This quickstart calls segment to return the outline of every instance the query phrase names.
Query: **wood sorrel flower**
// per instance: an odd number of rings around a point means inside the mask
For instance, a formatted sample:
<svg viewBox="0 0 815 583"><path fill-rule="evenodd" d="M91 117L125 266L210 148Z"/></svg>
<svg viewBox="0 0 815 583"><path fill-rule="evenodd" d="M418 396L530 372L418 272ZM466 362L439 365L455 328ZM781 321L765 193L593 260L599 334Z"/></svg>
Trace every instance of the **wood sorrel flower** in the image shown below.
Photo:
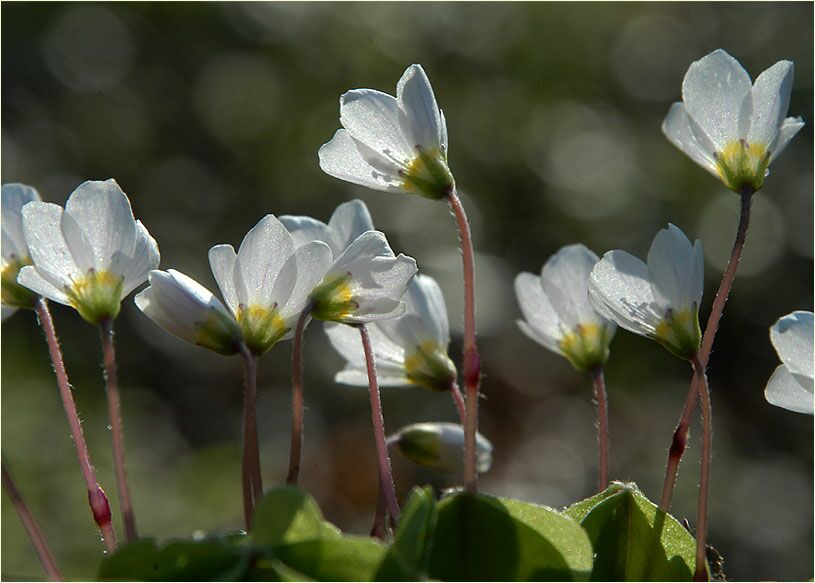
<svg viewBox="0 0 815 583"><path fill-rule="evenodd" d="M14 183L2 185L2 287L0 319L4 320L14 313L18 308L33 308L38 296L16 282L20 271L24 266L32 264L30 253L23 233L22 220L22 209L24 205L32 201L41 201L40 195L35 188L26 185Z"/></svg>
<svg viewBox="0 0 815 583"><path fill-rule="evenodd" d="M86 181L69 196L65 209L55 204L36 201L26 204L22 211L24 235L34 263L21 269L17 282L36 293L56 302L74 307L85 320L96 326L106 319L111 320L118 315L122 299L145 281L149 271L158 267L160 257L157 244L140 221L134 219L129 200L114 179L103 181Z"/></svg>
<svg viewBox="0 0 815 583"><path fill-rule="evenodd" d="M599 258L583 245L577 244L563 247L545 262L539 277L527 272L519 274L515 281L515 290L524 319L517 322L521 330L530 338L550 350L565 357L579 372L588 372L605 364L609 355L609 345L617 326L611 321L599 315L588 298L589 275Z"/></svg>
<svg viewBox="0 0 815 583"><path fill-rule="evenodd" d="M348 324L356 324L396 317L404 313L405 305L402 299L409 283L417 271L415 260L402 254L395 256L383 233L374 230L369 211L362 201L355 200L339 205L327 224L306 216L282 216L281 221L288 229L298 250L303 246L317 241L330 248L333 264L311 294L311 312L314 318Z"/></svg>
<svg viewBox="0 0 815 583"><path fill-rule="evenodd" d="M377 366L377 375L380 386L417 386L436 391L449 391L456 383L457 370L447 353L450 340L448 319L443 296L437 283L429 276L417 275L411 282L405 295L406 312L397 318L377 321L368 328ZM345 368L335 375L335 382L359 386L368 386L365 356L359 341L359 334L350 327L336 324L328 324L325 329L333 346L347 361Z"/></svg>
<svg viewBox="0 0 815 583"><path fill-rule="evenodd" d="M389 444L395 445L405 457L418 464L438 471L451 472L461 471L464 464L464 447L465 437L463 428L460 424L428 422L415 424L404 427L388 439ZM493 445L479 432L476 437L476 468L479 473L486 473L491 466Z"/></svg>
<svg viewBox="0 0 815 583"><path fill-rule="evenodd" d="M680 229L671 224L656 235L648 253L647 264L625 251L616 250L607 252L590 273L589 297L594 308L604 317L614 321L624 329L654 339L680 358L689 359L698 352L701 340L698 313L703 291L703 262L702 243L698 240L692 245Z"/></svg>
<svg viewBox="0 0 815 583"><path fill-rule="evenodd" d="M433 199L443 198L455 189L455 182L447 163L448 140L445 119L436 102L431 85L422 67L415 64L407 68L398 83L396 97L371 89L359 89L346 92L340 99L340 121L344 129L338 130L330 141L319 149L320 166L328 175L377 190L410 193Z"/></svg>
<svg viewBox="0 0 815 583"><path fill-rule="evenodd" d="M813 366L815 366L813 352L813 313L808 311L797 311L780 318L770 329L770 339L782 363L778 366L769 380L765 390L765 397L769 403L793 411L813 415L815 407L813 400Z"/></svg>
<svg viewBox="0 0 815 583"><path fill-rule="evenodd" d="M209 250L210 265L225 301L242 330L246 345L256 355L263 354L284 338L289 337L296 321L307 304L310 295L332 264L331 249L322 241L311 241L296 248L292 235L274 215L268 215L247 233L237 253L231 245L218 245Z"/></svg>
<svg viewBox="0 0 815 583"><path fill-rule="evenodd" d="M780 61L762 73L753 84L749 75L737 60L720 49L691 64L685 76L682 87L683 101L673 104L663 123L662 129L668 139L700 165L722 180L727 187L739 193L755 191L762 187L769 166L804 124L800 117L786 117L794 75L793 62Z"/></svg>
<svg viewBox="0 0 815 583"><path fill-rule="evenodd" d="M159 326L179 338L222 354L232 355L238 353L242 335L240 327L221 301L202 285L182 273L171 269L167 271L152 270L149 275L149 286L135 296L134 300L138 308Z"/></svg>

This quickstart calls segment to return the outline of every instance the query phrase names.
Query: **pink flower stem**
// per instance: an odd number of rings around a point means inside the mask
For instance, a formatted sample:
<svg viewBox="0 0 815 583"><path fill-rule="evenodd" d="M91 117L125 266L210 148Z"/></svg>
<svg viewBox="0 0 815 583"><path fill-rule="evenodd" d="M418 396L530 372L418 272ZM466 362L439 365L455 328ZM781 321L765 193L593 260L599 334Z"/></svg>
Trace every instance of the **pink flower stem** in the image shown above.
<svg viewBox="0 0 815 583"><path fill-rule="evenodd" d="M310 315L311 309L308 305L300 315L296 325L292 353L292 426L289 467L287 478L287 483L296 485L298 481L301 462L304 420L304 389L303 366L303 353L304 331Z"/></svg>
<svg viewBox="0 0 815 583"><path fill-rule="evenodd" d="M262 496L263 491L260 462L256 407L257 377L257 363L256 356L241 342L240 350L244 371L244 423L243 446L244 496L250 495L249 505L244 499L244 508L245 512L249 509L247 524L247 529L251 528L251 518L254 512L254 508ZM246 483L248 479L248 487Z"/></svg>
<svg viewBox="0 0 815 583"><path fill-rule="evenodd" d="M76 408L58 340L51 315L46 300L41 298L36 302L35 309L39 321L45 335L60 394L76 450L81 472L86 484L89 502L94 520L100 529L107 552L112 553L116 548L116 537L113 529L111 512L106 494L99 484L93 467Z"/></svg>
<svg viewBox="0 0 815 583"><path fill-rule="evenodd" d="M716 294L706 326L698 356L702 367L706 367L728 296L731 290L745 243L749 222L753 191L746 191L741 194L741 208L737 234L732 248L731 255ZM680 462L687 445L689 425L700 393L700 388L696 386L697 376L693 375L681 417L675 429L669 453L661 498L660 507L664 512L669 513Z"/></svg>
<svg viewBox="0 0 815 583"><path fill-rule="evenodd" d="M707 510L710 476L710 472L712 449L712 410L708 385L703 364L697 353L691 360L701 400L701 407L703 431L703 450L701 464L701 475L700 479L696 533L696 560L694 581L708 581L706 559Z"/></svg>
<svg viewBox="0 0 815 583"><path fill-rule="evenodd" d="M386 513L387 510L385 497L381 479L378 479L376 508L373 522L370 534L373 537L383 541L386 539L387 532Z"/></svg>
<svg viewBox="0 0 815 583"><path fill-rule="evenodd" d="M132 502L128 484L126 470L120 398L114 343L114 333L112 320L105 318L100 325L100 332L103 351L104 373L106 388L109 421L111 428L113 455L119 501L127 540L131 542L138 538Z"/></svg>
<svg viewBox="0 0 815 583"><path fill-rule="evenodd" d="M597 402L598 414L598 436L599 448L598 471L598 491L601 492L607 488L609 483L609 436L607 396L604 378L603 367L597 367L591 374Z"/></svg>
<svg viewBox="0 0 815 583"><path fill-rule="evenodd" d="M366 363L369 382L369 388L372 418L380 477L388 511L393 522L397 521L400 514L389 456L382 409L374 357L368 332L365 324L358 324L358 328L360 332Z"/></svg>
<svg viewBox="0 0 815 583"><path fill-rule="evenodd" d="M463 428L467 421L465 400L456 382L452 382L450 389L450 392L458 413Z"/></svg>
<svg viewBox="0 0 815 583"><path fill-rule="evenodd" d="M464 311L463 375L467 401L465 430L465 486L467 491L474 493L478 490L478 476L476 466L476 437L478 425L478 409L479 387L481 376L481 362L476 342L474 253L469 223L466 213L455 190L451 190L448 194L447 199L456 221L459 233L462 253L463 269Z"/></svg>
<svg viewBox="0 0 815 583"><path fill-rule="evenodd" d="M57 567L36 521L25 502L7 468L7 463L4 456L2 462L2 484L21 520L47 576L49 581L63 581L62 576Z"/></svg>

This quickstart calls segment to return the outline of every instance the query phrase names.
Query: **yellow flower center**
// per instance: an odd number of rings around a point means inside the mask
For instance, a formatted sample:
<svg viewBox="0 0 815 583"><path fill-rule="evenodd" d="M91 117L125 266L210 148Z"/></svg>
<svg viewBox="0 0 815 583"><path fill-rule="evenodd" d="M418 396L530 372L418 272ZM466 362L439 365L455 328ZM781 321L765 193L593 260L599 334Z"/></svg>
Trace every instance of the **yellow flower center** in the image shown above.
<svg viewBox="0 0 815 583"><path fill-rule="evenodd" d="M289 330L284 320L279 314L276 306L269 308L255 303L248 306L240 305L236 318L242 330L246 345L255 355L260 355L271 349Z"/></svg>
<svg viewBox="0 0 815 583"><path fill-rule="evenodd" d="M359 306L355 300L349 282L351 273L345 275L328 277L312 292L312 316L316 319L327 321L343 322L349 317L355 313Z"/></svg>
<svg viewBox="0 0 815 583"><path fill-rule="evenodd" d="M9 262L3 262L0 280L1 281L0 290L1 290L0 301L3 305L20 308L32 308L37 299L37 295L31 291L17 283L17 279L19 272L24 266L32 264L30 257L19 258L12 256Z"/></svg>
<svg viewBox="0 0 815 583"><path fill-rule="evenodd" d="M769 162L769 152L765 143L748 143L743 140L736 140L731 142L720 152L715 155L717 170L723 182L726 186L739 193L745 190L757 191L763 184Z"/></svg>
<svg viewBox="0 0 815 583"><path fill-rule="evenodd" d="M438 199L447 196L455 187L455 182L447 164L446 155L439 149L424 150L417 146L417 156L411 161L406 170L400 172L403 181L402 186L405 190L427 198Z"/></svg>
<svg viewBox="0 0 815 583"><path fill-rule="evenodd" d="M417 347L416 351L410 354L405 360L406 375L415 385L435 391L444 391L449 390L456 379L457 373L456 368L442 345L435 341L430 340L422 343Z"/></svg>
<svg viewBox="0 0 815 583"><path fill-rule="evenodd" d="M610 335L607 326L594 323L576 325L573 330L564 336L559 343L560 348L564 355L577 370L583 372L589 372L592 368L604 365L609 356Z"/></svg>
<svg viewBox="0 0 815 583"><path fill-rule="evenodd" d="M655 338L670 351L681 358L689 358L698 351L701 343L701 331L698 319L698 309L695 305L692 309L675 311L670 309L656 327Z"/></svg>
<svg viewBox="0 0 815 583"><path fill-rule="evenodd" d="M86 321L94 325L99 324L105 318L113 319L118 315L121 305L121 299L124 277L115 275L107 270L97 271L91 268L86 275L73 281L71 286L65 286L65 291L70 303Z"/></svg>

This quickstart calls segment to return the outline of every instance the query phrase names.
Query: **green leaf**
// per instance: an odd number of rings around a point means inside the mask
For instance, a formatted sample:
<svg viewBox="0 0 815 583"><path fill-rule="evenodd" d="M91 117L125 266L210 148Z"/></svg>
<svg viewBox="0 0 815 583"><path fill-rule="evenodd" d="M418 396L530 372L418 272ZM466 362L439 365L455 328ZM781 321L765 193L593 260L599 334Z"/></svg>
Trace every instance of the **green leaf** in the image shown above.
<svg viewBox="0 0 815 583"><path fill-rule="evenodd" d="M324 520L320 510L316 503L306 492L290 485L271 489L256 506L252 538L255 544L273 547L284 544L323 538L335 538L340 536L339 530Z"/></svg>
<svg viewBox="0 0 815 583"><path fill-rule="evenodd" d="M386 552L385 547L371 538L346 536L339 538L313 540L289 544L278 547L274 551L277 558L289 568L311 579L329 581L371 581Z"/></svg>
<svg viewBox="0 0 815 583"><path fill-rule="evenodd" d="M423 580L427 578L427 570L432 548L433 531L435 527L437 515L431 487L414 488L402 511L394 540L387 552L383 561L376 573L376 580L383 581Z"/></svg>
<svg viewBox="0 0 815 583"><path fill-rule="evenodd" d="M607 489L592 496L576 503L564 510L563 513L579 523L583 520L588 513L598 504L610 496L623 490L627 487L626 484L619 482L612 482Z"/></svg>
<svg viewBox="0 0 815 583"><path fill-rule="evenodd" d="M172 541L160 548L154 539L143 539L123 546L113 555L102 560L98 574L99 580L188 581L219 580L224 581L239 581L245 578L248 555L245 548L213 538L199 541Z"/></svg>
<svg viewBox="0 0 815 583"><path fill-rule="evenodd" d="M594 545L595 558L591 581L692 581L695 563L695 540L685 528L673 517L661 511L631 484L615 484L615 490L591 508L581 523Z"/></svg>
<svg viewBox="0 0 815 583"><path fill-rule="evenodd" d="M570 581L588 579L592 563L592 549L586 533L572 520L549 508L519 501L465 493L461 493L438 502L438 518L434 536L429 571L431 578L449 580L516 580Z"/></svg>

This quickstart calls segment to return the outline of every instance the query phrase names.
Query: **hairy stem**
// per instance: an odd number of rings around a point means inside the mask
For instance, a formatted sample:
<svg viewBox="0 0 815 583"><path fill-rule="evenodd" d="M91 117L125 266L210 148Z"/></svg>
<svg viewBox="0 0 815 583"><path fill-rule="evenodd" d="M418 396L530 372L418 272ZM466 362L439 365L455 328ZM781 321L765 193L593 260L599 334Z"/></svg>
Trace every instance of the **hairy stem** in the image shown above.
<svg viewBox="0 0 815 583"><path fill-rule="evenodd" d="M704 366L697 353L691 360L701 401L701 407L703 431L703 450L702 454L696 532L696 561L694 581L707 581L706 550L707 521L708 517L707 510L710 476L710 472L712 449L712 409Z"/></svg>
<svg viewBox="0 0 815 583"><path fill-rule="evenodd" d="M251 519L256 504L262 496L263 492L259 452L256 406L257 376L257 361L255 355L242 343L240 349L244 372L244 423L243 446L244 496L250 495L249 505L244 499L245 515L248 509L247 529L251 528ZM246 483L248 479L248 488Z"/></svg>
<svg viewBox="0 0 815 583"><path fill-rule="evenodd" d="M481 376L481 364L476 342L474 253L469 223L465 210L456 192L452 189L446 198L454 215L458 228L462 253L463 269L464 313L463 374L467 401L465 431L465 486L468 492L478 492L476 461L476 438L478 423L478 409L479 387Z"/></svg>
<svg viewBox="0 0 815 583"><path fill-rule="evenodd" d="M41 298L37 301L35 308L40 324L45 335L61 398L67 418L79 461L80 469L88 491L88 498L94 520L102 532L102 537L106 550L111 554L116 548L116 539L112 524L111 512L106 494L99 484L90 457L73 396L49 308L46 300Z"/></svg>
<svg viewBox="0 0 815 583"><path fill-rule="evenodd" d="M289 467L287 478L287 483L296 485L298 481L301 461L304 420L304 390L303 367L303 353L304 331L310 315L310 306L307 306L300 315L296 325L292 353L292 426Z"/></svg>
<svg viewBox="0 0 815 583"><path fill-rule="evenodd" d="M114 464L118 495L127 540L130 542L138 539L132 502L128 484L126 470L120 397L115 352L113 322L109 319L104 319L100 326L100 332L103 351L104 373L105 380L109 420L111 431Z"/></svg>
<svg viewBox="0 0 815 583"><path fill-rule="evenodd" d="M706 367L728 296L731 290L745 243L749 222L753 191L749 190L741 193L741 208L737 234L732 248L731 255L716 294L706 326L698 356L700 363ZM678 472L680 462L686 448L689 427L701 389L696 386L697 378L695 374L691 381L681 417L675 429L669 453L661 498L660 507L665 513L669 512Z"/></svg>
<svg viewBox="0 0 815 583"><path fill-rule="evenodd" d="M591 373L597 402L598 416L598 441L599 445L598 468L598 491L601 492L607 488L609 483L609 440L608 409L607 396L605 384L603 368L599 367Z"/></svg>
<svg viewBox="0 0 815 583"><path fill-rule="evenodd" d="M1 470L2 470L2 483L29 537L39 559L46 573L48 580L53 581L62 581L62 576L56 565L37 523L21 495L14 481L7 468L7 463L3 455Z"/></svg>
<svg viewBox="0 0 815 583"><path fill-rule="evenodd" d="M358 325L365 355L367 371L369 380L369 388L372 418L380 477L388 511L392 521L398 521L400 511L397 500L385 433L384 422L374 358L369 335L365 324Z"/></svg>
<svg viewBox="0 0 815 583"><path fill-rule="evenodd" d="M385 497L381 479L378 479L377 495L377 499L374 518L370 533L371 536L383 541L386 539L387 532L386 513L387 510Z"/></svg>

